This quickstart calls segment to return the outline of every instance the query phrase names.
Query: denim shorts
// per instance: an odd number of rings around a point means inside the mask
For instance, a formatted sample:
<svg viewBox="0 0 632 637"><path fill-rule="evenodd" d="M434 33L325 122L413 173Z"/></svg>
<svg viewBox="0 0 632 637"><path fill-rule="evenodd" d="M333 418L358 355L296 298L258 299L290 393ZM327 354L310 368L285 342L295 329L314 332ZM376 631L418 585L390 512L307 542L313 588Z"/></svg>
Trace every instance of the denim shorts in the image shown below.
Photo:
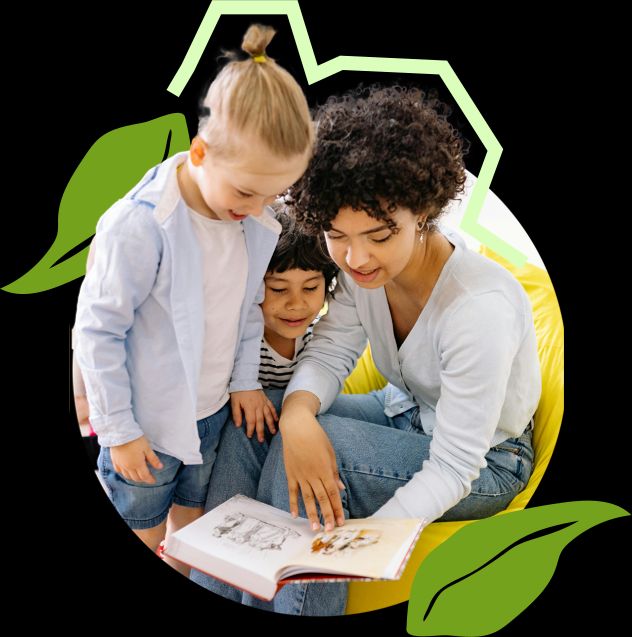
<svg viewBox="0 0 632 637"><path fill-rule="evenodd" d="M156 479L156 483L150 484L126 479L113 469L109 448L102 448L97 463L98 469L107 489L109 496L120 515L132 529L146 529L155 527L164 521L173 503L189 507L204 507L206 500L211 473L216 456L216 451L222 430L230 415L230 403L226 403L219 411L197 422L203 464L185 464L176 458L161 452L154 451L164 466L159 470L147 464L149 469Z"/></svg>

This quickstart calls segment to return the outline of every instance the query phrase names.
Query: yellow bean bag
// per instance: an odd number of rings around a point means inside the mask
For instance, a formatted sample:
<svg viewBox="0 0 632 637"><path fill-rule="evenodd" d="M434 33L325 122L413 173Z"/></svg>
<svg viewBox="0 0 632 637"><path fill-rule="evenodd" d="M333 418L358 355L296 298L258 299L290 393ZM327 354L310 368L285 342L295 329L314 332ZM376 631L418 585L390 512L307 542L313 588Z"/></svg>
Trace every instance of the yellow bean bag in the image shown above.
<svg viewBox="0 0 632 637"><path fill-rule="evenodd" d="M535 452L535 462L532 475L525 489L515 497L503 513L523 509L527 504L541 480L552 454L561 424L563 411L563 356L564 350L562 317L552 283L546 271L529 263L518 269L487 248L482 248L481 253L506 267L522 284L531 301L538 344L538 351L542 376L542 395L536 412L533 440ZM394 582L354 582L350 584L346 614L370 611L407 601L414 577L421 563L432 550L470 521L454 522L434 522L424 530L401 579ZM374 366L368 345L356 367L345 383L343 393L366 393L384 386L386 381Z"/></svg>

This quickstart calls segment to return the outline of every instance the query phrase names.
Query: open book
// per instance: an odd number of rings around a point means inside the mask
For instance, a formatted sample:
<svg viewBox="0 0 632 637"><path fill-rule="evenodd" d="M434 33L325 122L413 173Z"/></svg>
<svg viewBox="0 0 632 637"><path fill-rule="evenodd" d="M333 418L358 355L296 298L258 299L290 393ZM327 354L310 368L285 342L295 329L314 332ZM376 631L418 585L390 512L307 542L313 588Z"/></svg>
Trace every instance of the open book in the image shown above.
<svg viewBox="0 0 632 637"><path fill-rule="evenodd" d="M241 495L237 495L170 536L165 545L164 554L265 600L271 600L280 587L287 583L299 581L333 581L363 579L368 580L379 579L394 580L399 578L425 523L419 519L366 519L346 520L344 527L336 527L332 532L312 531L309 520L301 518L293 519L289 513Z"/></svg>

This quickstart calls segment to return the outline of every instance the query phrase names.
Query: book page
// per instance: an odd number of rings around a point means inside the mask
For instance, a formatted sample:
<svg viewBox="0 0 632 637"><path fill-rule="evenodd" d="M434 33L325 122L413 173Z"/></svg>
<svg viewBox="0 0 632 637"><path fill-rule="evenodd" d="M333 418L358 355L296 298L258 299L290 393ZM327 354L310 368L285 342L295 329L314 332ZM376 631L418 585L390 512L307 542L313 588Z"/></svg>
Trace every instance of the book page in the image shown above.
<svg viewBox="0 0 632 637"><path fill-rule="evenodd" d="M267 579L276 580L275 575L280 568L289 561L294 561L296 554L309 544L313 535L308 520L292 518L290 514L260 502L239 495L232 498L174 534L176 542L172 543L173 556L177 558L181 546L185 545L199 552L232 564L239 569L255 572ZM169 544L165 551L169 555Z"/></svg>
<svg viewBox="0 0 632 637"><path fill-rule="evenodd" d="M322 573L353 575L377 579L385 578L390 579L397 577L402 562L423 524L419 519L407 519L395 520L379 519L347 520L343 527L336 527L333 531L317 533L313 538L309 550L301 552L283 572L283 578L297 573L313 571Z"/></svg>

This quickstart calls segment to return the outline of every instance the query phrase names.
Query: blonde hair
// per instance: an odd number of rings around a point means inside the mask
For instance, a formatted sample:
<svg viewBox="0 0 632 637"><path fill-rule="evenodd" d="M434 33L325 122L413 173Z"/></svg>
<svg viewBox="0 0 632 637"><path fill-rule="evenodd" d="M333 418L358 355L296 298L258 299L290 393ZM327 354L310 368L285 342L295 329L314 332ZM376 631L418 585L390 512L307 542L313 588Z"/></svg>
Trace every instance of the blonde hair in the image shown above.
<svg viewBox="0 0 632 637"><path fill-rule="evenodd" d="M275 155L284 158L302 154L312 146L314 137L313 124L306 99L301 88L293 77L266 54L266 48L276 33L272 27L254 24L247 29L241 47L249 56L247 60L236 60L234 54L227 56L232 59L220 72L209 88L203 104L211 113L200 122L199 133L214 153L223 156L234 156L239 150L231 138L234 134L243 132L253 134Z"/></svg>

